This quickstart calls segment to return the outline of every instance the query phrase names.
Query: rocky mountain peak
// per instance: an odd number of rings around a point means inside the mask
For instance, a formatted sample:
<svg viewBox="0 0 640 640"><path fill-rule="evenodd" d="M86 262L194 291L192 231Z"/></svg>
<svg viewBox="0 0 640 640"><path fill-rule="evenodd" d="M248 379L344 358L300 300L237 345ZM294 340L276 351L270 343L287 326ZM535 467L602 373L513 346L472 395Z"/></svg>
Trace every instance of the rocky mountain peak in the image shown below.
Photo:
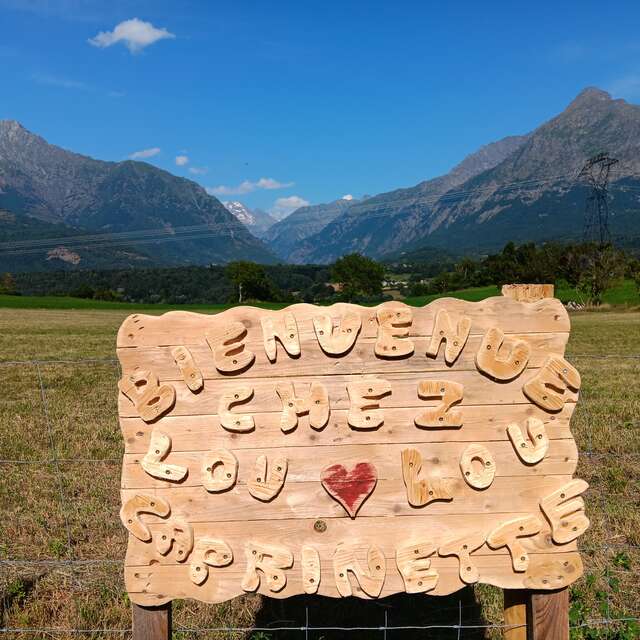
<svg viewBox="0 0 640 640"><path fill-rule="evenodd" d="M249 226L255 224L255 220L249 209L240 201L224 201L223 204L227 210L231 212L236 218L244 224Z"/></svg>
<svg viewBox="0 0 640 640"><path fill-rule="evenodd" d="M16 144L29 139L30 138L39 138L31 133L16 120L0 120L0 145L11 144Z"/></svg>
<svg viewBox="0 0 640 640"><path fill-rule="evenodd" d="M15 120L9 119L2 119L0 122L0 131L11 131L20 130L27 131L22 125L21 123Z"/></svg>
<svg viewBox="0 0 640 640"><path fill-rule="evenodd" d="M246 205L239 201L226 201L222 203L228 211L239 221L249 229L256 237L261 238L264 234L277 221L271 215L260 209L249 209Z"/></svg>
<svg viewBox="0 0 640 640"><path fill-rule="evenodd" d="M612 101L612 96L607 92L596 87L587 87L578 94L570 104L568 108L599 102L608 102Z"/></svg>

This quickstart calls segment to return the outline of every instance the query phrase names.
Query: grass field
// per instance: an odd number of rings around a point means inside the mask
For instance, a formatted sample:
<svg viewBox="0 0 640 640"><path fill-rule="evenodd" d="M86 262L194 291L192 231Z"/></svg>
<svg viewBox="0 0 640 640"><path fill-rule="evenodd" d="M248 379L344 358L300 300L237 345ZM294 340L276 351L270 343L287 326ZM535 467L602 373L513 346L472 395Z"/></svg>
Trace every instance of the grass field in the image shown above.
<svg viewBox="0 0 640 640"><path fill-rule="evenodd" d="M115 332L129 310L0 309L1 398L0 417L0 560L25 560L25 564L0 562L0 591L4 615L0 627L53 627L73 629L128 629L130 610L120 575L127 540L118 518L122 442L116 414L116 384L119 374L115 358ZM640 617L640 402L637 383L640 372L640 312L573 313L573 331L568 354L583 376L582 397L571 426L582 454L578 475L592 484L586 499L592 526L581 542L587 574L572 587L572 623L578 625L588 619ZM462 599L463 624L501 623L501 595L495 588L477 587L450 598L396 597L379 602L339 601L309 597L280 602L249 595L217 607L182 601L174 605L174 626L185 628L223 626L302 624L308 605L312 624L378 625L387 611L391 624L455 624L458 620L458 597ZM622 640L638 637L629 621L610 626L576 627L574 638L609 638ZM183 630L174 638L304 638L303 633L194 634ZM78 638L77 634L0 633L0 640L42 638ZM388 633L389 638L458 637L456 630L437 632ZM383 637L379 634L309 634L310 639ZM461 638L482 638L485 631L465 629ZM98 633L81 637L122 638L126 633ZM58 462L40 463L51 459L53 450ZM86 563L63 564L67 559ZM94 362L65 362L87 359ZM45 391L44 405L40 382Z"/></svg>
<svg viewBox="0 0 640 640"><path fill-rule="evenodd" d="M403 300L408 304L415 306L421 306L439 297L453 297L471 301L478 301L496 295L500 295L499 289L494 286L486 286L467 289L435 295L410 297ZM605 305L634 307L640 306L640 293L634 281L630 280L625 280L607 291L602 298ZM585 300L575 289L566 286L556 288L555 295L565 304L571 301L584 304Z"/></svg>
<svg viewBox="0 0 640 640"><path fill-rule="evenodd" d="M141 311L156 312L160 313L177 308L184 310L199 312L212 312L221 311L233 305L226 304L203 304L181 305L157 304L136 304L125 302L116 302L61 296L16 296L0 294L0 308L27 309L91 310L126 310L130 313ZM287 305L282 303L261 302L253 305L266 309L278 309Z"/></svg>
<svg viewBox="0 0 640 640"><path fill-rule="evenodd" d="M59 296L20 296L0 295L0 308L31 309L92 310L129 310L129 312L142 311L161 313L173 309L177 309L201 312L212 312L221 311L233 305L225 304L174 305L164 304L150 304L142 305L123 302L114 302ZM425 296L406 297L403 301L411 306L422 306L437 298L450 297L471 301L479 301L491 296L500 295L499 289L494 286L485 286ZM606 305L630 307L640 307L640 293L634 281L625 280L606 292L603 301ZM557 289L555 295L564 303L572 301L583 304L585 301L582 296L572 288L565 286ZM254 305L267 309L279 309L285 307L286 303L266 303Z"/></svg>

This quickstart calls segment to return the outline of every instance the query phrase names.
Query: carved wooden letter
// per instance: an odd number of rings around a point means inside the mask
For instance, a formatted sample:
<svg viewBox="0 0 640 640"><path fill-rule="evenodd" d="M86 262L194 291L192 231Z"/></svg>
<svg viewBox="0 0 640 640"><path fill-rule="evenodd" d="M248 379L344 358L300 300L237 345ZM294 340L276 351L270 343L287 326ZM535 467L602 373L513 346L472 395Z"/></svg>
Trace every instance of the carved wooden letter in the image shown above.
<svg viewBox="0 0 640 640"><path fill-rule="evenodd" d="M531 352L531 347L525 340L505 339L505 334L498 328L491 328L486 333L476 354L476 364L479 370L497 380L510 380L520 375L527 365Z"/></svg>
<svg viewBox="0 0 640 640"><path fill-rule="evenodd" d="M575 581L576 577L582 575L583 571L583 565L580 556L576 554L565 554L561 555L556 555L543 561L534 555L527 572L523 577L524 587L528 589L541 589L545 590L562 588ZM559 559L552 559L555 557Z"/></svg>
<svg viewBox="0 0 640 640"><path fill-rule="evenodd" d="M472 487L478 489L485 489L491 485L495 476L496 466L493 457L487 448L479 444L470 444L463 452L460 461L460 468L465 481Z"/></svg>
<svg viewBox="0 0 640 640"><path fill-rule="evenodd" d="M197 366L190 351L185 346L176 346L171 351L173 357L180 371L185 382L190 390L195 393L203 387L204 381L201 371Z"/></svg>
<svg viewBox="0 0 640 640"><path fill-rule="evenodd" d="M437 550L435 545L425 542L419 542L414 544L398 547L396 551L396 564L404 582L405 590L408 593L423 593L431 590L435 588L439 578L439 574L435 569L431 569L431 559L428 558Z"/></svg>
<svg viewBox="0 0 640 640"><path fill-rule="evenodd" d="M363 592L371 597L377 598L380 594L384 583L386 572L386 561L382 550L374 545L366 546L367 567L365 571L356 556L358 550L364 550L363 545L340 543L337 547L333 559L334 575L338 591L342 597L352 596L352 587L347 574L352 573L357 580Z"/></svg>
<svg viewBox="0 0 640 640"><path fill-rule="evenodd" d="M524 384L523 389L524 394L533 402L539 406L549 411L558 411L562 409L565 403L564 394L568 387L575 390L580 388L581 381L580 376L576 369L560 356L553 355L548 358L545 364L533 378Z"/></svg>
<svg viewBox="0 0 640 640"><path fill-rule="evenodd" d="M208 566L219 567L227 566L233 562L233 552L227 543L221 540L209 538L200 538L196 544L192 560L189 573L191 581L196 585L200 585L205 582L209 574Z"/></svg>
<svg viewBox="0 0 640 640"><path fill-rule="evenodd" d="M218 409L218 413L221 426L228 430L238 432L248 432L254 429L254 421L253 416L246 414L242 414L232 413L230 409L233 405L250 400L253 395L253 388L246 386L237 386L234 391L231 391L221 396L219 402Z"/></svg>
<svg viewBox="0 0 640 640"><path fill-rule="evenodd" d="M507 430L508 435L519 458L526 464L535 464L541 461L547 453L549 442L544 424L542 421L536 418L527 418L525 422L528 440L525 438L521 429L517 424L512 424L508 425Z"/></svg>
<svg viewBox="0 0 640 640"><path fill-rule="evenodd" d="M131 374L124 376L118 383L119 390L130 399L136 408L141 419L146 422L150 422L158 418L172 408L175 402L175 390L173 386L166 384L160 385L157 376L151 372L146 371L135 371Z"/></svg>
<svg viewBox="0 0 640 640"><path fill-rule="evenodd" d="M172 519L163 526L164 532L158 535L156 539L156 549L162 555L167 555L173 546L175 552L175 556L178 562L184 562L192 551L193 547L193 530L191 526L188 522L178 519L174 520Z"/></svg>
<svg viewBox="0 0 640 640"><path fill-rule="evenodd" d="M310 426L317 430L324 429L329 419L330 412L328 394L325 386L320 383L312 383L308 393L303 396L296 396L293 383L284 383L277 386L276 390L282 402L283 410L281 420L281 428L283 432L287 433L295 429L298 424L298 416L308 413Z"/></svg>
<svg viewBox="0 0 640 640"><path fill-rule="evenodd" d="M249 366L255 360L255 354L247 349L243 340L247 333L245 326L240 322L230 322L220 329L206 333L205 337L213 353L216 368L221 372L230 373L239 371Z"/></svg>
<svg viewBox="0 0 640 640"><path fill-rule="evenodd" d="M262 501L267 502L276 497L281 490L284 484L288 467L288 462L286 458L277 458L269 465L266 455L262 455L257 458L254 470L254 475L252 479L247 482L249 493L255 498Z"/></svg>
<svg viewBox="0 0 640 640"><path fill-rule="evenodd" d="M584 500L580 496L589 486L587 482L578 479L573 480L540 501L540 507L551 526L553 540L558 544L568 543L584 533L589 525L589 521L584 512Z"/></svg>
<svg viewBox="0 0 640 640"><path fill-rule="evenodd" d="M470 555L473 551L481 547L485 541L485 537L483 533L474 533L474 534L453 539L444 544L439 547L438 552L440 556L454 556L458 557L459 565L459 575L461 580L468 584L476 583L479 579L479 573L477 567L472 561Z"/></svg>
<svg viewBox="0 0 640 640"><path fill-rule="evenodd" d="M139 515L142 513L150 513L162 517L168 516L170 512L170 506L168 502L160 497L144 494L137 494L125 502L120 511L120 517L123 524L133 536L144 542L151 540L152 536L150 531L147 525L141 521Z"/></svg>
<svg viewBox="0 0 640 640"><path fill-rule="evenodd" d="M320 557L318 551L313 547L306 545L301 549L302 579L304 591L308 594L312 594L316 593L319 587L321 576L321 572Z"/></svg>
<svg viewBox="0 0 640 640"><path fill-rule="evenodd" d="M427 356L437 357L442 340L446 341L445 352L445 360L447 364L452 364L458 357L464 347L470 331L471 321L467 316L461 316L457 322L457 326L455 326L447 311L442 308L437 314L430 342L426 352Z"/></svg>
<svg viewBox="0 0 640 640"><path fill-rule="evenodd" d="M263 317L261 321L265 351L268 358L271 362L275 362L277 358L277 347L276 338L278 339L286 351L291 356L300 356L300 347L298 331L295 317L290 313L286 313L283 317L276 319L272 317Z"/></svg>
<svg viewBox="0 0 640 640"><path fill-rule="evenodd" d="M213 451L207 454L202 465L202 479L204 488L209 492L220 492L225 491L234 486L237 480L238 466L238 461L234 454L228 449L221 448Z"/></svg>
<svg viewBox="0 0 640 640"><path fill-rule="evenodd" d="M145 472L152 476L163 480L180 481L186 477L188 470L186 467L163 463L162 460L169 454L171 447L171 438L165 433L154 427L151 437L149 448L142 460L141 465Z"/></svg>
<svg viewBox="0 0 640 640"><path fill-rule="evenodd" d="M377 317L379 325L377 339L374 349L376 355L387 357L401 357L409 355L414 352L414 343L408 339L409 331L412 321L412 312L410 308L393 306L395 307L383 307L377 310Z"/></svg>
<svg viewBox="0 0 640 640"><path fill-rule="evenodd" d="M463 385L455 382L440 380L426 380L419 383L418 388L418 396L423 399L441 397L442 401L437 407L425 410L415 418L415 423L418 427L431 428L457 428L462 426L462 413L457 410L450 410L453 405L459 403L463 397Z"/></svg>
<svg viewBox="0 0 640 640"><path fill-rule="evenodd" d="M529 565L529 557L522 544L518 538L533 536L540 532L541 528L541 523L538 517L534 515L530 515L508 521L499 526L491 532L487 538L487 543L491 548L496 549L503 547L507 547L512 559L512 565L515 572L522 572L526 571Z"/></svg>
<svg viewBox="0 0 640 640"><path fill-rule="evenodd" d="M433 501L440 500L449 500L453 499L450 483L446 480L439 478L428 477L424 479L419 479L419 474L422 467L423 460L421 454L415 449L404 449L401 454L403 479L406 487L407 497L408 503L415 507L420 507L428 504Z"/></svg>
<svg viewBox="0 0 640 640"><path fill-rule="evenodd" d="M391 392L391 386L389 382L385 380L372 378L361 382L352 382L347 384L347 389L350 401L350 406L347 418L348 424L355 429L378 429L384 422L383 412L379 407L379 399Z"/></svg>
<svg viewBox="0 0 640 640"><path fill-rule="evenodd" d="M315 332L319 343L323 351L331 355L341 355L347 352L354 344L361 328L361 318L359 314L355 312L346 312L344 316L341 320L339 326L334 329L331 317L327 315L322 315L314 316L312 320Z"/></svg>
<svg viewBox="0 0 640 640"><path fill-rule="evenodd" d="M244 591L255 592L260 586L261 578L258 571L262 573L270 591L279 592L286 586L287 578L283 570L293 566L293 555L290 550L285 547L264 543L248 542L245 548L247 563L247 569L241 585Z"/></svg>

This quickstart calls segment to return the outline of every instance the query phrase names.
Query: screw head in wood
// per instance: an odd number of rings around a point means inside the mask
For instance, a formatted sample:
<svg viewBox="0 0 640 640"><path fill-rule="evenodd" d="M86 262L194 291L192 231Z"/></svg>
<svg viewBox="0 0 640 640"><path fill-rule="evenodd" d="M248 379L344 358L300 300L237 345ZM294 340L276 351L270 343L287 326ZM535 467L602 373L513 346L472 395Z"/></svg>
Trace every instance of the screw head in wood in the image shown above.
<svg viewBox="0 0 640 640"><path fill-rule="evenodd" d="M322 533L326 531L327 529L327 525L325 521L321 520L316 520L314 524L314 530L317 532Z"/></svg>

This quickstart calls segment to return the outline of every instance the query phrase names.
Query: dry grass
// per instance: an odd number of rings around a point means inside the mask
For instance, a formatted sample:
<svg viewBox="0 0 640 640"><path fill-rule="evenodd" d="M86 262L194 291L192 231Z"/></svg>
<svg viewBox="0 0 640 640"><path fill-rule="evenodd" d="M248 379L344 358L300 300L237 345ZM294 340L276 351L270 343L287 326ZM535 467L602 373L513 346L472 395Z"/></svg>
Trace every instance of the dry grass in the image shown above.
<svg viewBox="0 0 640 640"><path fill-rule="evenodd" d="M130 606L122 585L120 560L124 555L127 540L118 520L121 437L116 417L115 394L118 367L114 360L115 333L125 314L118 311L74 311L0 310L0 357L2 361L99 359L93 363L6 364L0 367L0 458L6 460L51 461L53 447L59 463L3 463L0 467L0 559L27 560L101 560L84 564L0 564L0 590L3 606L2 626L35 628L128 629ZM587 574L573 588L572 618L575 623L591 618L640 616L640 585L637 578L640 556L640 406L636 384L640 370L640 313L575 314L569 354L583 375L582 399L572 425L582 456L578 474L592 484L587 499L592 526L582 541ZM315 625L380 625L387 611L390 624L452 624L458 621L458 597L462 598L464 623L501 623L501 597L498 589L479 587L450 598L436 599L401 596L378 602L356 602L299 597L281 603L250 595L216 607L190 602L174 603L175 628L302 624L307 605ZM389 633L389 638L457 637L457 630L443 632ZM175 638L221 638L246 637L228 632L196 635L180 631ZM635 638L631 629L623 636L624 624L590 637ZM255 638L303 638L300 632L244 635ZM4 633L1 640L50 637L46 634ZM96 632L91 638L122 638L127 634ZM484 637L483 630L464 630L463 638ZM324 639L348 637L338 632L323 634ZM46 412L40 393L40 379L46 390ZM356 632L348 638L383 636ZM575 630L574 637L586 637L584 628ZM78 637L60 632L56 638ZM615 357L597 358L604 353Z"/></svg>

